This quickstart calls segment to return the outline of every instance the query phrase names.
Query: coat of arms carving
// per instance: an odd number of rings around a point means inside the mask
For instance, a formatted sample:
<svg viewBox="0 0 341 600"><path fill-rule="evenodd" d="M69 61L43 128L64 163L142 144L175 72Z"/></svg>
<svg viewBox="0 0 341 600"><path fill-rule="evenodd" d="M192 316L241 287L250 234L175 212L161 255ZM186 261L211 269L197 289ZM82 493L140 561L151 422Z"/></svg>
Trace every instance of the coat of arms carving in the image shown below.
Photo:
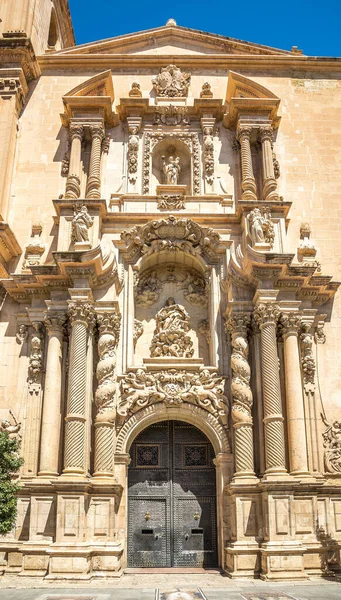
<svg viewBox="0 0 341 600"><path fill-rule="evenodd" d="M167 67L163 67L160 72L152 81L153 86L156 91L157 96L162 97L183 97L187 96L191 78L191 74L182 72L179 68L174 65L168 65Z"/></svg>

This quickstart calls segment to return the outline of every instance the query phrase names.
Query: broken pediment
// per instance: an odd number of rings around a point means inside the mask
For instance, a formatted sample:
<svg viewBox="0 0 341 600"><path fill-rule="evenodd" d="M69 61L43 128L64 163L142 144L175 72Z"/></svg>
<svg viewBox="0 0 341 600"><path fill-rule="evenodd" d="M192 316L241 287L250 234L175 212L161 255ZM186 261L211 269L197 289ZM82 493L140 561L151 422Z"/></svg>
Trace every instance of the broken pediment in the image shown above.
<svg viewBox="0 0 341 600"><path fill-rule="evenodd" d="M157 28L115 37L70 48L54 53L58 55L91 55L100 54L104 55L111 54L168 55L172 54L205 55L213 54L254 55L291 55L291 51L281 50L258 44L235 39L224 36L179 26L173 23Z"/></svg>
<svg viewBox="0 0 341 600"><path fill-rule="evenodd" d="M117 124L117 118L111 109L115 98L111 71L108 70L98 74L75 87L63 96L64 112L60 117L64 126L68 126L70 119L84 113L97 114L101 116L105 122L111 125Z"/></svg>
<svg viewBox="0 0 341 600"><path fill-rule="evenodd" d="M258 118L266 118L272 123L273 127L277 128L279 124L278 109L280 100L272 91L251 79L240 74L230 71L229 74L226 95L226 102L228 106L228 110L223 121L225 126L229 128L234 128L238 119L245 115L254 115Z"/></svg>

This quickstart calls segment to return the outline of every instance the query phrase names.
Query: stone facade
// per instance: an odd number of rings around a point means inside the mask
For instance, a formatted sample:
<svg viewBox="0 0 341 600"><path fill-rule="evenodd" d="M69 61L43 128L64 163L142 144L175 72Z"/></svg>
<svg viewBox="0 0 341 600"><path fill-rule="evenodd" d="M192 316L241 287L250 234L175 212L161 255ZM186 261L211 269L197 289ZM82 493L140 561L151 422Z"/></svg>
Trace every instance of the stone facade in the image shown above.
<svg viewBox="0 0 341 600"><path fill-rule="evenodd" d="M219 564L231 577L260 577L271 580L335 574L340 568L341 520L341 431L340 418L341 356L339 350L341 305L338 292L341 262L340 199L341 60L303 56L298 50L284 51L179 27L174 22L150 31L75 47L67 0L21 0L14 12L11 0L2 0L4 16L0 25L0 212L1 338L0 429L19 436L25 461L20 477L17 524L13 532L0 539L0 572L56 579L86 580L97 577L119 577L127 563L127 480L130 446L139 432L155 422L176 419L195 425L208 437L215 451Z"/></svg>

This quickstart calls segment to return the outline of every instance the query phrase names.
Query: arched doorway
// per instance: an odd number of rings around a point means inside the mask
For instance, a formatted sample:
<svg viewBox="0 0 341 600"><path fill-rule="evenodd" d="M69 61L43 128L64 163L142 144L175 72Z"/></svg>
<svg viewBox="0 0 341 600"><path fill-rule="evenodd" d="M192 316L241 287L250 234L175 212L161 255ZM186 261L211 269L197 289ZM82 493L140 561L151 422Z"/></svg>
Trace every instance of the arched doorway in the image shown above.
<svg viewBox="0 0 341 600"><path fill-rule="evenodd" d="M211 443L201 431L192 425L181 421L170 420L156 423L143 430L135 439L130 450L131 461L128 471L128 567L210 567L217 566L216 502L216 476L214 463L214 451Z"/></svg>

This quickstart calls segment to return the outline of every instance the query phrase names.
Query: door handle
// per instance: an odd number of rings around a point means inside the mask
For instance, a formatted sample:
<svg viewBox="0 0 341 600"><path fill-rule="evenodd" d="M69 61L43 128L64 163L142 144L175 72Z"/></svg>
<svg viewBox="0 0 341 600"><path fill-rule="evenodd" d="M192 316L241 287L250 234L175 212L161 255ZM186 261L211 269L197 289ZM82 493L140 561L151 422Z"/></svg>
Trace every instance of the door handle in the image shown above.
<svg viewBox="0 0 341 600"><path fill-rule="evenodd" d="M185 534L185 540L188 540L189 539L189 535L187 534Z"/></svg>
<svg viewBox="0 0 341 600"><path fill-rule="evenodd" d="M158 540L160 536L158 535L160 534L155 534L154 538L155 536L155 540Z"/></svg>

